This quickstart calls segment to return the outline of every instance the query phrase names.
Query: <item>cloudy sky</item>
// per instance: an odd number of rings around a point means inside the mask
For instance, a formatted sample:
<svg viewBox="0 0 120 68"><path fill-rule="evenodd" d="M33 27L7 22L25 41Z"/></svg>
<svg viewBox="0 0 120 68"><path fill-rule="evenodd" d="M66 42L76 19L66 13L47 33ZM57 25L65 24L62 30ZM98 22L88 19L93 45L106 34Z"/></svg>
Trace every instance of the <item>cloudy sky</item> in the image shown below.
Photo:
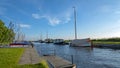
<svg viewBox="0 0 120 68"><path fill-rule="evenodd" d="M51 38L59 38L70 39L74 39L74 17L73 6L77 7L76 8L77 16L77 30L78 38L88 38L88 37L93 38L97 38L116 37L120 37L120 0L0 0L0 19L4 21L6 25L6 27L11 20L13 23L18 25L18 23L20 27L22 32L25 33L26 37L26 39L39 39L41 35L45 40L46 36L47 31L48 33L48 37Z"/></svg>

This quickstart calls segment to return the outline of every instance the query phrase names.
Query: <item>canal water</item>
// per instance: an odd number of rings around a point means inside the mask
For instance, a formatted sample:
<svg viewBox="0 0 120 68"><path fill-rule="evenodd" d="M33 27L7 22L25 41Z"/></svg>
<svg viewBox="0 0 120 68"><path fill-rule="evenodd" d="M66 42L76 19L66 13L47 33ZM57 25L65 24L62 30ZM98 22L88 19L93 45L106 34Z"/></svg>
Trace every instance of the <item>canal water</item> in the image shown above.
<svg viewBox="0 0 120 68"><path fill-rule="evenodd" d="M67 60L72 62L77 65L77 68L120 68L120 50L106 49L96 48L92 49L88 47L71 47L68 45L56 45L52 44L38 43L34 43L35 47L37 51L40 56L45 55L56 55L61 57Z"/></svg>

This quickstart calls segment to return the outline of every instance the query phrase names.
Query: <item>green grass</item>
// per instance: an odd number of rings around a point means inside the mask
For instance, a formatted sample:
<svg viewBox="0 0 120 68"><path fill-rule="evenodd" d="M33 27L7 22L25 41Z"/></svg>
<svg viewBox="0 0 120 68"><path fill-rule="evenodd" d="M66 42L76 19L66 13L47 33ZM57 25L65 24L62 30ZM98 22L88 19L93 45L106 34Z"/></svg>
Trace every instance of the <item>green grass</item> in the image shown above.
<svg viewBox="0 0 120 68"><path fill-rule="evenodd" d="M15 64L16 66L24 50L24 48L0 48L0 67L5 68L11 68L15 66Z"/></svg>
<svg viewBox="0 0 120 68"><path fill-rule="evenodd" d="M48 66L46 62L45 61L41 61L41 62L37 64L33 64L21 65L18 64L20 58L24 51L24 48L0 48L0 68L48 68Z"/></svg>
<svg viewBox="0 0 120 68"><path fill-rule="evenodd" d="M120 44L120 42L116 42L106 41L93 41L93 44Z"/></svg>

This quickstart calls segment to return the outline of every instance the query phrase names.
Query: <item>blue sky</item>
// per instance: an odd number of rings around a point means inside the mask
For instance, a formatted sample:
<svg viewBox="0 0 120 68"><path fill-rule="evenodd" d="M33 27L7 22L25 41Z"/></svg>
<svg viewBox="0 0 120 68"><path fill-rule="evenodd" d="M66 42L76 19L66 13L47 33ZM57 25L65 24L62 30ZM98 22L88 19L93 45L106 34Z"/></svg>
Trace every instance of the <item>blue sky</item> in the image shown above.
<svg viewBox="0 0 120 68"><path fill-rule="evenodd" d="M89 38L87 37L94 38L101 38L116 37L120 37L120 0L0 0L0 19L4 21L7 26L10 21L11 21L15 24L19 25L21 27L21 31L26 34L26 39L34 40L35 39L39 39L41 34L44 39L46 38L46 32L48 32L49 39L50 38L57 38L70 39L74 39L74 21L73 8L71 7L75 6L76 7L77 15L77 26L78 38Z"/></svg>

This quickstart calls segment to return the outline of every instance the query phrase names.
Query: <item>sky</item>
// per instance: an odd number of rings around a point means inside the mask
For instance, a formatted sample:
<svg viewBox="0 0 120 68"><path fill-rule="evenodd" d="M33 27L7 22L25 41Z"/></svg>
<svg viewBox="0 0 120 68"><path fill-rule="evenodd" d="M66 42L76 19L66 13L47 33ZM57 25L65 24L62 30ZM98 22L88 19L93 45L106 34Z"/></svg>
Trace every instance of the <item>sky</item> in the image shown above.
<svg viewBox="0 0 120 68"><path fill-rule="evenodd" d="M78 39L87 38L93 38L91 39L99 38L103 38L120 37L120 0L0 0L0 19L5 22L5 23L7 27L11 20L11 22L17 25L19 25L21 32L22 32L26 35L25 39L30 40L37 40L41 38L41 36L44 40L46 37L47 32L48 34L48 38L53 38L53 39L57 38L68 39L74 39L74 15L73 6L77 7L76 8L76 15L77 31L77 35Z"/></svg>

